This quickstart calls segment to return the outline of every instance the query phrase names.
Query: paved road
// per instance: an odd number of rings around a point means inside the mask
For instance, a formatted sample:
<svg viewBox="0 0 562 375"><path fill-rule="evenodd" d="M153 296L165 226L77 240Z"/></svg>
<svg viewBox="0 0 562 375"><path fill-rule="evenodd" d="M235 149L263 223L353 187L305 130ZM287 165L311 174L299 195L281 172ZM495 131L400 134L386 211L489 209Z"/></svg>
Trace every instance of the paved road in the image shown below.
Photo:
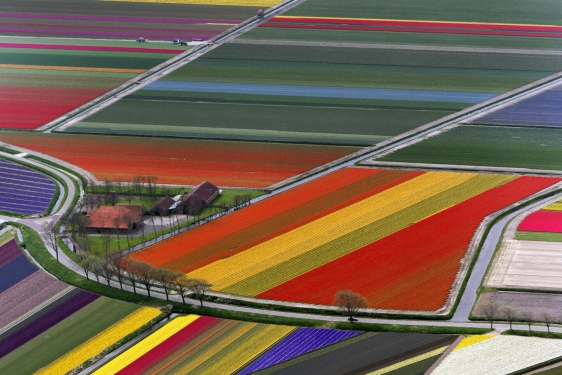
<svg viewBox="0 0 562 375"><path fill-rule="evenodd" d="M501 239L501 235L504 229L511 219L523 212L528 211L547 202L554 198L549 197L518 210L505 216L493 225L483 245L479 256L467 283L467 285L451 321L456 322L463 322L467 321L470 313L476 301L477 296L477 292L484 279L488 266L492 259L498 243Z"/></svg>

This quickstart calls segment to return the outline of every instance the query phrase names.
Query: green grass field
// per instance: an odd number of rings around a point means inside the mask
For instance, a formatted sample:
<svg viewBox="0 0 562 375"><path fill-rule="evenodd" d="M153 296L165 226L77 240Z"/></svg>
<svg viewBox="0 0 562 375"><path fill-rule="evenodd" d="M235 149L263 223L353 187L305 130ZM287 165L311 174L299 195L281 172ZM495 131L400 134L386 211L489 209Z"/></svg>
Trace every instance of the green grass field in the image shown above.
<svg viewBox="0 0 562 375"><path fill-rule="evenodd" d="M558 170L562 170L562 129L517 128L478 126L459 126L448 131L397 151L378 160L385 161L463 165L488 166Z"/></svg>
<svg viewBox="0 0 562 375"><path fill-rule="evenodd" d="M282 141L301 143L316 143L362 145L370 145L447 115L454 111L362 108L353 108L317 106L246 104L161 101L123 100L70 128L71 132L129 134L251 140Z"/></svg>
<svg viewBox="0 0 562 375"><path fill-rule="evenodd" d="M562 242L562 233L555 233L537 232L517 231L516 234L515 239L519 240L534 241L557 242Z"/></svg>
<svg viewBox="0 0 562 375"><path fill-rule="evenodd" d="M31 374L52 362L139 308L138 305L111 299L104 297L100 297L95 301L18 348L0 359L0 374L23 375Z"/></svg>
<svg viewBox="0 0 562 375"><path fill-rule="evenodd" d="M382 0L348 0L343 4L337 0L307 0L307 1L288 11L283 15L300 16L335 17L364 18L459 21L474 22L525 23L554 25L559 24L562 17L562 8L558 0L541 0L539 6L535 0L511 0L507 6L506 1L494 0L478 0L467 2L452 0L431 0L421 2L417 0L404 0L397 2Z"/></svg>

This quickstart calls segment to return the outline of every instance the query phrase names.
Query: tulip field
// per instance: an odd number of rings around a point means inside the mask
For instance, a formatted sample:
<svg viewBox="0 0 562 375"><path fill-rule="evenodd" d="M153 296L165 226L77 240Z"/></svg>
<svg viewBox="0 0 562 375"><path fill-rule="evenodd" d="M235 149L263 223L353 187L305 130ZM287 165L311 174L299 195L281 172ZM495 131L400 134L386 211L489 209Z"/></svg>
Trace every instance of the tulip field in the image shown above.
<svg viewBox="0 0 562 375"><path fill-rule="evenodd" d="M196 185L207 179L220 186L250 187L262 188L296 175L359 150L355 147L302 145L194 140L154 139L143 137L118 137L87 135L27 133L21 132L0 132L0 141L47 154L76 165L92 173L100 180L107 178L115 180L119 178L123 181L132 181L134 175L153 175L158 177L158 183L169 184Z"/></svg>
<svg viewBox="0 0 562 375"><path fill-rule="evenodd" d="M111 299L68 286L35 267L23 254L13 239L0 246L0 374L28 374L37 372L41 374L64 374L71 370L159 316L160 310Z"/></svg>
<svg viewBox="0 0 562 375"><path fill-rule="evenodd" d="M487 336L475 339L469 338L463 340L437 367L432 373L436 375L445 375L462 373L468 375L478 375L482 374L499 375L518 373L527 373L526 369L531 369L542 363L558 362L562 354L562 341L545 338L529 337L505 336ZM557 368L554 374L561 369ZM465 340L470 341L465 344Z"/></svg>
<svg viewBox="0 0 562 375"><path fill-rule="evenodd" d="M52 37L70 39L84 38L82 40L124 40L130 43L140 37L145 37L149 43L153 41L162 41L171 42L173 38L180 38L189 41L195 38L206 40L211 39L254 15L256 3L252 4L245 1L221 0L166 0L114 2L108 1L85 0L80 2L68 2L47 6L38 6L34 0L7 0L0 3L0 31L1 35L32 37ZM263 6L274 1L271 0L261 0Z"/></svg>
<svg viewBox="0 0 562 375"><path fill-rule="evenodd" d="M561 227L562 223L562 218L560 214L562 211L562 201L558 201L542 208L538 211L532 213L525 217L517 229L516 235L516 239L521 240L553 242L562 242L562 231Z"/></svg>
<svg viewBox="0 0 562 375"><path fill-rule="evenodd" d="M562 70L562 57L550 51L560 45L561 27L532 23L535 13L525 4L528 20L518 19L519 24L498 16L482 21L454 19L447 11L441 18L418 19L407 10L407 16L394 14L395 10L384 2L368 3L362 0L351 0L343 9L340 3L324 0L308 0L283 14L269 19L240 37L226 43L92 115L72 125L67 131L84 133L187 137L218 139L369 146L379 143ZM510 52L471 48L475 46L506 46L515 47L519 44L533 49L532 54L512 48ZM417 44L433 44L433 49L418 48ZM411 5L415 9L435 8L435 6ZM480 13L455 4L469 14ZM454 7L448 3L443 8Z"/></svg>
<svg viewBox="0 0 562 375"><path fill-rule="evenodd" d="M110 42L105 45L60 44L52 40L18 40L12 38L5 41L0 39L0 128L21 129L34 129L107 92L148 69L184 51L184 49L159 48L153 44L140 47L131 43L127 46L115 46Z"/></svg>
<svg viewBox="0 0 562 375"><path fill-rule="evenodd" d="M457 337L422 334L399 334L387 333L375 334L319 328L300 328L288 326L240 322L196 315L179 316L92 373L96 375L110 374L167 374L178 373L201 374L238 374L245 375L264 370L274 373L307 373L301 369L307 366L317 366L315 370L326 374L341 373L342 369L372 369L383 368L388 371L400 368L405 369L409 366L420 366L424 372ZM342 359L339 364L335 363L334 358Z"/></svg>
<svg viewBox="0 0 562 375"><path fill-rule="evenodd" d="M321 304L330 304L337 290L352 289L366 297L371 307L393 309L435 311L443 306L474 232L484 217L558 182L557 178L520 177L504 175L437 172L386 171L362 168L347 168L283 193L228 216L130 255L136 259L187 273L192 277L207 279L216 291L233 294L288 301Z"/></svg>

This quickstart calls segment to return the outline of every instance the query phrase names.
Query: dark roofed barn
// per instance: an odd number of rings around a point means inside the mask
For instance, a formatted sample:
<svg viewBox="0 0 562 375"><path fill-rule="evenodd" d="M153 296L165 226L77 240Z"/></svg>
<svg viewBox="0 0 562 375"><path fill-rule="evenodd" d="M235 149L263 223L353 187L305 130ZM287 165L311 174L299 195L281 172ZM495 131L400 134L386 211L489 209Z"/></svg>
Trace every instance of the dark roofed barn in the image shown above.
<svg viewBox="0 0 562 375"><path fill-rule="evenodd" d="M220 193L220 189L208 181L204 181L188 193L181 201L181 206L184 213L192 212L196 214L203 208L209 206L212 202Z"/></svg>
<svg viewBox="0 0 562 375"><path fill-rule="evenodd" d="M177 202L173 200L173 199L167 196L160 199L149 211L149 215L167 216L169 213L170 208Z"/></svg>

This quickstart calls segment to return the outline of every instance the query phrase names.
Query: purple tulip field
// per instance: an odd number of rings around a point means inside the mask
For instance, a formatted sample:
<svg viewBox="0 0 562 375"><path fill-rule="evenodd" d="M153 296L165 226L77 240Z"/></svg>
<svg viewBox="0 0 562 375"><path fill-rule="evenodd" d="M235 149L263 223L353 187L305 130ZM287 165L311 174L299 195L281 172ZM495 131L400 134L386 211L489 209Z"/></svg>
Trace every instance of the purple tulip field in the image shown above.
<svg viewBox="0 0 562 375"><path fill-rule="evenodd" d="M24 214L39 214L45 211L53 198L55 191L55 183L48 177L30 168L0 159L0 210Z"/></svg>

